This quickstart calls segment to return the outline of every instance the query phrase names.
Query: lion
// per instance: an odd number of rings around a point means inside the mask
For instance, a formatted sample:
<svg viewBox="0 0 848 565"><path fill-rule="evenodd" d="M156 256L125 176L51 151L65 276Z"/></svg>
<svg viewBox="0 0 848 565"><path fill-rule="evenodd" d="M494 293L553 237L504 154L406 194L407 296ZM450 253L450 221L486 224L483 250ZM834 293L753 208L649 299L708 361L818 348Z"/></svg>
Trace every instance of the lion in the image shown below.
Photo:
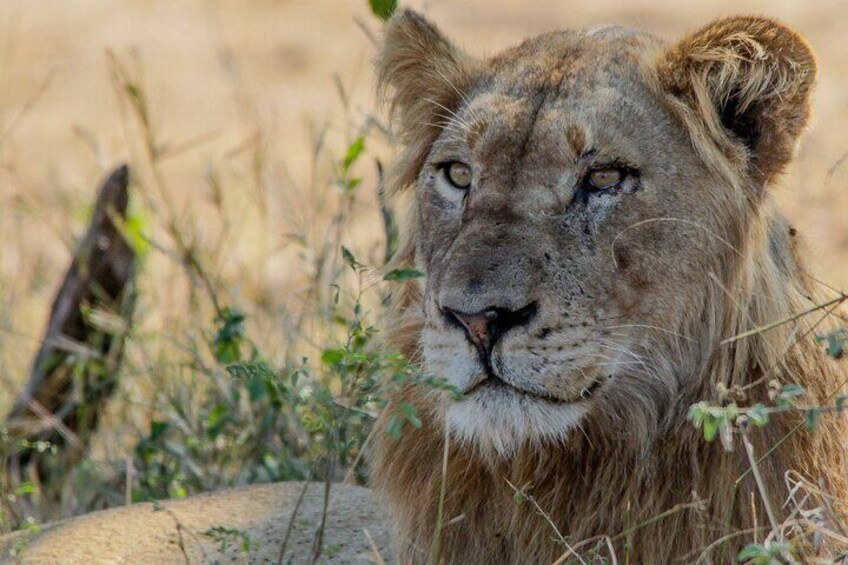
<svg viewBox="0 0 848 565"><path fill-rule="evenodd" d="M400 11L388 22L376 70L402 149L393 172L394 190L413 196L408 233L390 268L415 268L426 274L394 287L389 343L447 386L413 384L393 393L373 432L372 482L388 517L364 488L337 487L326 542L341 545L340 561L394 559L407 563L532 563L618 559L634 563L733 562L743 545L774 535L795 542L796 559L811 559L828 551L828 519L845 517L845 424L837 414L822 415L815 433L808 433L797 411L774 414L767 426L725 427L721 442L707 442L687 418L692 404L706 400L716 405L765 403L789 383L803 386L805 406L833 403L848 375L816 346L810 335L828 330L829 317L803 318L819 301L815 282L802 268L798 236L773 203L772 184L789 163L807 119L817 65L807 42L783 24L761 17L722 18L670 46L649 34L615 27L548 33L485 60L458 51L432 23L413 11ZM221 560L219 541L203 532L238 531L261 544L253 559L277 561L289 524L295 524L287 555L308 556L314 529L292 519L294 513L314 520L323 513L319 486L299 503L300 484L282 483L162 503L163 512L146 503L47 526L39 535L1 538L0 547L23 546L25 560L160 562ZM405 427L397 440L389 432L393 407L403 402L415 407L422 425ZM386 550L387 527L394 529L397 553Z"/></svg>
<svg viewBox="0 0 848 565"><path fill-rule="evenodd" d="M686 416L698 401L753 406L789 383L805 388L809 405L833 403L848 375L817 346L810 334L825 327L794 315L817 305L815 284L802 268L796 234L775 206L771 186L791 159L807 120L817 65L808 43L787 26L762 16L719 19L670 46L649 34L618 27L547 33L485 60L459 51L431 22L413 11L400 12L389 21L377 63L379 88L387 101L402 149L395 171L393 189L415 193L409 233L393 267L417 268L427 277L395 288L392 343L431 374L445 378L460 398L439 387L408 386L390 400L414 405L424 425L405 430L398 441L387 434L388 416L378 423L372 483L386 504L403 563L539 563L609 554L638 563L733 561L743 545L763 539L789 516L787 480L802 476L835 499L846 494L845 424L839 416L822 418L817 435L806 432L798 411L775 416L767 426L723 430L724 442L708 443ZM806 559L827 547L797 543ZM755 457L754 470L740 439Z"/></svg>

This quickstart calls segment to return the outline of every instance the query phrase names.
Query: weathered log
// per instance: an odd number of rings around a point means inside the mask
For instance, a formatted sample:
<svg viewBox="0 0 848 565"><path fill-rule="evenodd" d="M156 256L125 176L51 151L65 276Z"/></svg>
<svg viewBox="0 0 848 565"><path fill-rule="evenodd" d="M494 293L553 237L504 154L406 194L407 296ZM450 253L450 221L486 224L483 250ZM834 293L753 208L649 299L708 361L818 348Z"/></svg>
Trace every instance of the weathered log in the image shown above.
<svg viewBox="0 0 848 565"><path fill-rule="evenodd" d="M44 339L33 364L29 379L7 418L6 425L13 448L6 461L8 476L14 481L32 480L41 485L40 498L56 500L61 492L62 480L86 452L107 400L116 388L125 335L130 326L134 300L133 281L136 255L121 230L127 212L129 171L127 166L120 166L101 185L89 229L77 248L74 258L54 301Z"/></svg>

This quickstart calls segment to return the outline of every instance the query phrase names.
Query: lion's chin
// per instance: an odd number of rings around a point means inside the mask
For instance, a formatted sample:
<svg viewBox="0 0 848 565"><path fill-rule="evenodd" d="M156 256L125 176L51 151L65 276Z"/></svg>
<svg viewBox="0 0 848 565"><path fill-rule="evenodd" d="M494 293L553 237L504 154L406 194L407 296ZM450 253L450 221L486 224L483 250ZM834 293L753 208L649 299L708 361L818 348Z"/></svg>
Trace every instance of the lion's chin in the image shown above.
<svg viewBox="0 0 848 565"><path fill-rule="evenodd" d="M507 386L486 386L475 388L474 392L457 401L451 402L446 411L446 423L453 439L468 447L483 454L509 457L524 446L540 446L547 443L561 443L579 426L589 407L587 402L564 403L551 401L527 394Z"/></svg>

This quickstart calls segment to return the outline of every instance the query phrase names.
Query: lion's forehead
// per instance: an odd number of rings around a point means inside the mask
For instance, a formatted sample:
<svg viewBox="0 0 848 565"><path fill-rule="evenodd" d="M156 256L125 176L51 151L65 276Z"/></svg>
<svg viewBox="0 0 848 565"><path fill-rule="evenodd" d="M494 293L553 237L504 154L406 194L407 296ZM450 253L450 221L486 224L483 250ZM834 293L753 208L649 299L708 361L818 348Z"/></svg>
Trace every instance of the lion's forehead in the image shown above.
<svg viewBox="0 0 848 565"><path fill-rule="evenodd" d="M660 43L657 39L645 33L613 27L587 31L564 31L550 33L533 38L488 60L483 71L484 82L488 88L508 92L519 96L540 91L549 94L554 94L577 87L588 88L595 86L631 80L638 75L638 70L644 58L651 55Z"/></svg>
<svg viewBox="0 0 848 565"><path fill-rule="evenodd" d="M458 145L467 147L475 163L487 175L501 175L521 171L523 180L536 180L542 183L569 172L582 156L589 152L597 152L600 156L631 163L647 170L653 162L668 160L668 146L678 146L686 141L659 99L647 87L634 79L629 84L616 86L609 85L597 86L553 97L517 96L513 93L495 90L478 93L459 113L459 121L470 124ZM445 143L456 144L456 127L442 136Z"/></svg>
<svg viewBox="0 0 848 565"><path fill-rule="evenodd" d="M490 60L486 69L467 94L457 121L465 128L454 128L443 137L454 140L457 129L466 131L464 143L483 160L500 162L503 167L514 168L516 159L539 158L543 162L530 164L540 173L538 165L557 163L576 157L596 144L618 144L619 157L638 160L640 156L627 153L655 149L641 144L647 126L653 129L654 136L668 132L671 121L652 88L643 63L657 41L649 36L616 27L589 32L558 32L533 39ZM627 139L638 140L638 144L628 148Z"/></svg>
<svg viewBox="0 0 848 565"><path fill-rule="evenodd" d="M550 137L561 139L566 134L570 139L570 146L564 148L578 156L590 146L593 137L602 142L610 136L620 139L622 135L630 134L641 139L647 125L667 128L672 122L659 100L645 85L634 82L620 87L606 85L590 89L586 87L570 95L539 99L531 95L518 96L500 91L487 91L474 96L459 114L459 120L468 124L466 142L472 150L486 140L498 150L502 149L505 141L523 138L529 140Z"/></svg>

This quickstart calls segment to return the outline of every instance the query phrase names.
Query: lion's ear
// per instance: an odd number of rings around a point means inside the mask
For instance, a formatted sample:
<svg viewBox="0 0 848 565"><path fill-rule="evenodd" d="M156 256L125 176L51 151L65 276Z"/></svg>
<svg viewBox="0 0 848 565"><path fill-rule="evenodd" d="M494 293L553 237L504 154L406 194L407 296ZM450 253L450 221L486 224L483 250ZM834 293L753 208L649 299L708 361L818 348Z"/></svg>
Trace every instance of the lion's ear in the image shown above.
<svg viewBox="0 0 848 565"><path fill-rule="evenodd" d="M689 126L698 130L694 132L696 144L712 140L735 165L747 166L755 181L761 184L780 171L793 155L797 139L808 119L810 95L816 72L815 58L806 41L781 23L763 17L733 17L715 22L685 38L661 55L657 68L660 85Z"/></svg>
<svg viewBox="0 0 848 565"><path fill-rule="evenodd" d="M443 124L461 104L464 91L470 83L473 62L452 45L433 24L419 14L411 10L404 10L395 14L386 24L383 44L376 61L379 96L388 102L395 129L403 143L409 146L430 145L440 130L438 124Z"/></svg>

